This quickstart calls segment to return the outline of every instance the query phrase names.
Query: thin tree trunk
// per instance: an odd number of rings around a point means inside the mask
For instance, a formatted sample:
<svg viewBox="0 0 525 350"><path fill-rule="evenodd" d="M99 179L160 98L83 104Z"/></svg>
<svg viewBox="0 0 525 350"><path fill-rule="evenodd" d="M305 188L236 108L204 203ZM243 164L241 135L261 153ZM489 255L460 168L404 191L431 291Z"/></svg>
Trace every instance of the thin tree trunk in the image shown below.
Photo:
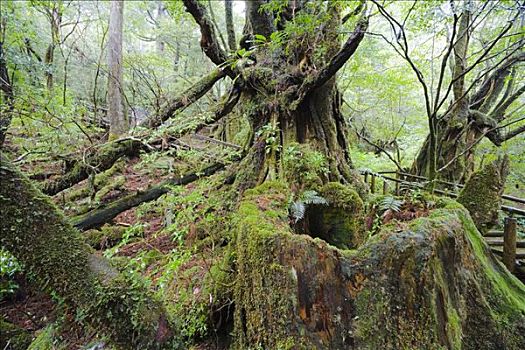
<svg viewBox="0 0 525 350"><path fill-rule="evenodd" d="M108 81L108 115L110 123L110 139L118 138L121 135L125 134L129 128L129 122L126 118L123 101L123 90L122 43L123 19L124 1L112 0L111 2L109 28L108 57L109 72Z"/></svg>
<svg viewBox="0 0 525 350"><path fill-rule="evenodd" d="M13 90L8 71L7 67L7 63L3 49L3 42L0 42L0 89L3 93L2 104L0 107L0 149L1 149L5 140L6 134L8 129L11 122L14 105L14 97Z"/></svg>
<svg viewBox="0 0 525 350"><path fill-rule="evenodd" d="M225 0L225 17L227 33L227 39L230 51L236 51L237 49L235 30L233 22L232 0Z"/></svg>

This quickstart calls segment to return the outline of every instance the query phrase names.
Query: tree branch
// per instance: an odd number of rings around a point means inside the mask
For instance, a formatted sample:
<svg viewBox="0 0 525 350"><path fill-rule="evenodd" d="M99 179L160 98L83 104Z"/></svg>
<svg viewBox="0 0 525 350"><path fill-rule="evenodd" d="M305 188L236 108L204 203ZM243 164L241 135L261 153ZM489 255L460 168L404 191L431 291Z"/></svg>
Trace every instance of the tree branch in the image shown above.
<svg viewBox="0 0 525 350"><path fill-rule="evenodd" d="M217 68L209 74L202 78L179 96L171 100L163 109L160 115L155 115L145 120L141 123L141 126L152 128L157 127L170 118L177 112L186 108L206 94L214 85L218 81L226 75L225 71L219 68Z"/></svg>
<svg viewBox="0 0 525 350"><path fill-rule="evenodd" d="M322 86L336 74L350 58L354 54L365 35L369 22L369 17L365 11L356 26L353 32L339 51L330 61L327 65L311 78L307 78L299 88L297 94L297 98L293 103L296 107L305 98L308 93L317 88Z"/></svg>
<svg viewBox="0 0 525 350"><path fill-rule="evenodd" d="M200 45L204 52L211 60L211 61L217 65L223 65L227 60L227 55L220 46L214 29L213 24L207 14L206 8L197 0L183 0L186 9L193 17L200 27L201 37Z"/></svg>

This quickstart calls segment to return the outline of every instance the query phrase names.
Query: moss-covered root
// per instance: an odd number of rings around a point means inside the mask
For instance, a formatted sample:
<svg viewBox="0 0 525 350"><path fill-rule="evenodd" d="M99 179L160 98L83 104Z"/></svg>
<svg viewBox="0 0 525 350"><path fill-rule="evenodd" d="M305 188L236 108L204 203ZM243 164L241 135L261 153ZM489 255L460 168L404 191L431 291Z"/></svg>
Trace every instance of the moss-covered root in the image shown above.
<svg viewBox="0 0 525 350"><path fill-rule="evenodd" d="M238 213L236 232L237 274L235 290L235 349L487 349L525 349L525 286L503 268L492 256L465 209L452 201L428 216L414 221L405 229L392 232L386 228L357 250L341 251L318 239L291 233L287 226L287 192L285 187L277 183L269 183L246 192Z"/></svg>
<svg viewBox="0 0 525 350"><path fill-rule="evenodd" d="M71 227L67 220L52 203L50 199L39 192L21 172L14 167L4 156L0 154L0 204L1 210L0 244L5 247L20 261L24 264L26 270L35 282L43 289L61 296L65 302L76 308L79 316L81 316L102 334L109 336L120 347L129 349L152 348L154 343L168 343L171 333L165 320L163 309L151 297L142 283L136 278L119 274L101 257L95 255L76 230Z"/></svg>
<svg viewBox="0 0 525 350"><path fill-rule="evenodd" d="M458 198L458 202L464 205L470 213L477 228L483 233L487 231L497 223L499 209L501 205L501 195L503 194L505 183L509 170L509 161L507 155L487 165L477 172L472 175L461 192Z"/></svg>

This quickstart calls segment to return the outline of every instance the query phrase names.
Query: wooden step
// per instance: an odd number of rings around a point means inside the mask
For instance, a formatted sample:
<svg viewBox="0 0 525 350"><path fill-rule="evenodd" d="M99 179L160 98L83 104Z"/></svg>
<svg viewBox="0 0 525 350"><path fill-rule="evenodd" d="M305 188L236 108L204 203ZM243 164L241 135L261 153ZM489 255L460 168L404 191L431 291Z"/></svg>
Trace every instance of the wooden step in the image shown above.
<svg viewBox="0 0 525 350"><path fill-rule="evenodd" d="M516 253L516 260L525 259L525 248L517 248ZM491 247L492 252L496 254L497 255L502 256L503 254L503 247Z"/></svg>
<svg viewBox="0 0 525 350"><path fill-rule="evenodd" d="M503 246L504 242L503 238L497 237L485 237L485 239L490 246ZM525 248L525 240L521 240L516 242L516 246L519 248Z"/></svg>
<svg viewBox="0 0 525 350"><path fill-rule="evenodd" d="M498 230L490 230L484 234L484 237L503 237L503 233L505 232Z"/></svg>

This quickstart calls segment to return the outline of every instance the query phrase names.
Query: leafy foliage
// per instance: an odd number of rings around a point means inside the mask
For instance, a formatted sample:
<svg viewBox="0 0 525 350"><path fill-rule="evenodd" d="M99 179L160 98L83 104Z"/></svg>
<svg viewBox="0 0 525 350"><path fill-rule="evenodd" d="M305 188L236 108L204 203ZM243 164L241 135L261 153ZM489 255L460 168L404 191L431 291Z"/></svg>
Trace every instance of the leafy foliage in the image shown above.
<svg viewBox="0 0 525 350"><path fill-rule="evenodd" d="M22 272L22 267L15 258L9 252L2 248L0 248L0 301L9 296L15 293L18 288L18 284L14 280L15 274Z"/></svg>

